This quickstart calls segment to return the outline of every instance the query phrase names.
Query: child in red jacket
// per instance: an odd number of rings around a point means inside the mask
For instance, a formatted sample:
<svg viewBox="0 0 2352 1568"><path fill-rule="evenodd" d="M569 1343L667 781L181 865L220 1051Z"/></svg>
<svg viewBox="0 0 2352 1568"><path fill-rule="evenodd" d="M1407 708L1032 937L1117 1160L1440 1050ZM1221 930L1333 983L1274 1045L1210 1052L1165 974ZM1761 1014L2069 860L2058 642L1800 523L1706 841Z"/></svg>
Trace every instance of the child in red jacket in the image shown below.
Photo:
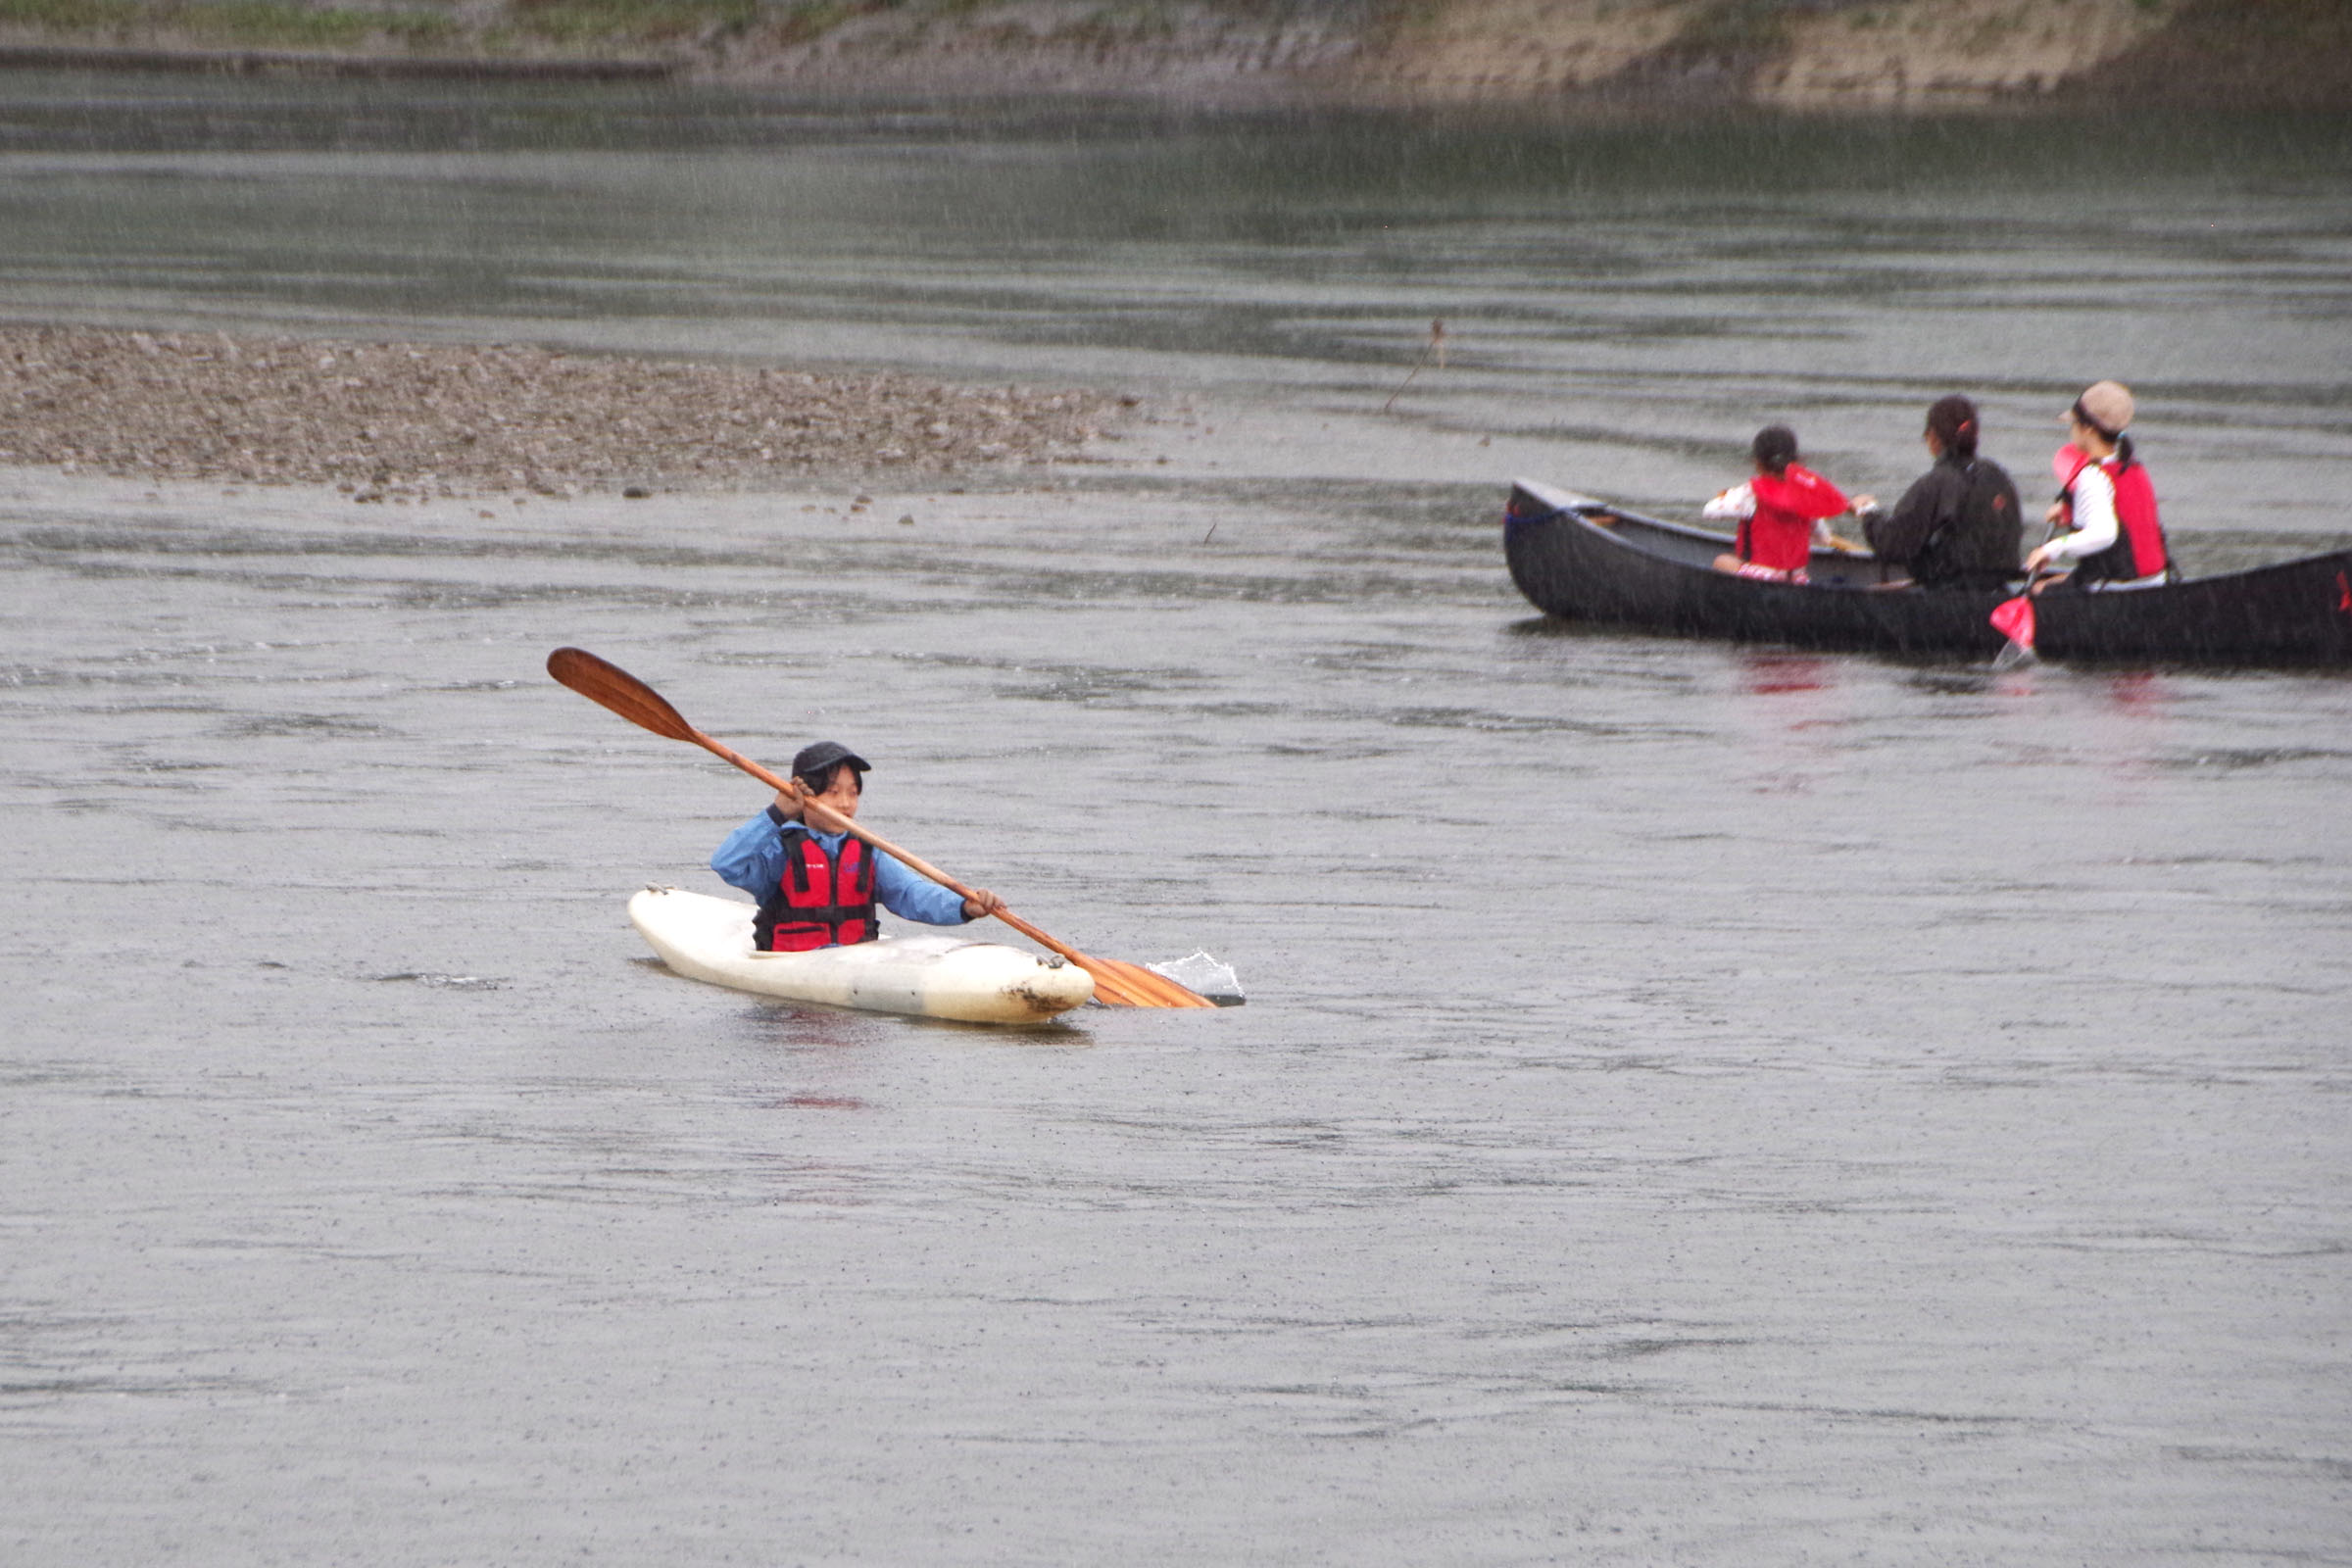
<svg viewBox="0 0 2352 1568"><path fill-rule="evenodd" d="M1749 481L1719 494L1703 508L1707 518L1740 520L1735 552L1716 558L1716 569L1770 581L1806 583L1810 551L1817 529L1827 542L1826 520L1850 511L1847 499L1830 481L1797 463L1797 440L1788 426L1775 425L1761 429L1750 446L1756 471Z"/></svg>

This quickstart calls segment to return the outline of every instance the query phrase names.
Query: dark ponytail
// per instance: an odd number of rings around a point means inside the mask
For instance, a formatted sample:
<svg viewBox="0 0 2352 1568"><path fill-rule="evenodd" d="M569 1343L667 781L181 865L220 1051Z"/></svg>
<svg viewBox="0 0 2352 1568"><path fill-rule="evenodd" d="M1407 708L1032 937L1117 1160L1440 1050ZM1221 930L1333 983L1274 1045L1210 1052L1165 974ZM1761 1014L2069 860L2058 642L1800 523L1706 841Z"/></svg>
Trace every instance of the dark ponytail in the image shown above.
<svg viewBox="0 0 2352 1568"><path fill-rule="evenodd" d="M1797 439L1789 426L1773 425L1760 430L1751 443L1751 455L1758 467L1776 477L1783 476L1788 466L1798 457Z"/></svg>
<svg viewBox="0 0 2352 1568"><path fill-rule="evenodd" d="M2116 460L2119 472L2130 467L2134 460L2134 447L2129 434L2119 434L2116 438Z"/></svg>
<svg viewBox="0 0 2352 1568"><path fill-rule="evenodd" d="M1926 428L1936 437L1944 453L1963 461L1973 460L1977 454L1979 439L1978 411L1973 402L1963 395L1953 394L1937 400L1928 411Z"/></svg>

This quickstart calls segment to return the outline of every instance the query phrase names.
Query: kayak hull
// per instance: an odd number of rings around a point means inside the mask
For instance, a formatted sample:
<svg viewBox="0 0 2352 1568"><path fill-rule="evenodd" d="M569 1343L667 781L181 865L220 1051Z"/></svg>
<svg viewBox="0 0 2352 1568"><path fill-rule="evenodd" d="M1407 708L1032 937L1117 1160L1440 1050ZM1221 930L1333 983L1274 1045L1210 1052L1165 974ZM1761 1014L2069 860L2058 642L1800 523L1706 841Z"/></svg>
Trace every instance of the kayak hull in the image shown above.
<svg viewBox="0 0 2352 1568"><path fill-rule="evenodd" d="M761 954L753 950L753 905L675 889L647 887L629 900L630 920L668 967L684 976L759 995L840 1007L982 1023L1020 1024L1046 1020L1092 1000L1093 979L1086 971L1057 957L1040 956L1014 948L946 935L886 936L869 943L792 954Z"/></svg>

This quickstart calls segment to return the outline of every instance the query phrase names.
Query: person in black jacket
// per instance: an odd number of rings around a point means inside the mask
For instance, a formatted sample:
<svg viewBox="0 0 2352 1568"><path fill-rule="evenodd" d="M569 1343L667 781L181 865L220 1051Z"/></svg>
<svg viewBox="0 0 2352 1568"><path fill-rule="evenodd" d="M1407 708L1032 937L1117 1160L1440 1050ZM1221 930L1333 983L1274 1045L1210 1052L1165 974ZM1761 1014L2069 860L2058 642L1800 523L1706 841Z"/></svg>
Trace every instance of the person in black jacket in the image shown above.
<svg viewBox="0 0 2352 1568"><path fill-rule="evenodd" d="M2023 527L2018 493L2009 475L1997 465L1978 455L1978 412L1971 399L1955 394L1939 399L1929 409L1923 440L1936 462L1930 471L1912 484L1889 513L1869 496L1856 499L1868 543L1881 560L1909 567L1911 579L1925 588L2003 588L2018 578Z"/></svg>

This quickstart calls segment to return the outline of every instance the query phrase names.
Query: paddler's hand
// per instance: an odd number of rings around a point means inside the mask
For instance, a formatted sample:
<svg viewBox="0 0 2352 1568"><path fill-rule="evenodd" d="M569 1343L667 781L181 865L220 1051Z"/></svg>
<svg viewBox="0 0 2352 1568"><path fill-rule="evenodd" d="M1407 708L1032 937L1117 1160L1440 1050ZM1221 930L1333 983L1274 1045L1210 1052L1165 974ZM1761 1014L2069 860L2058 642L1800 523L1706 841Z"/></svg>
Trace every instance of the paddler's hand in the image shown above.
<svg viewBox="0 0 2352 1568"><path fill-rule="evenodd" d="M975 888L964 901L962 906L963 918L968 921L998 912L1004 907L1002 900L992 892L984 888Z"/></svg>
<svg viewBox="0 0 2352 1568"><path fill-rule="evenodd" d="M787 790L777 791L774 802L775 808L787 820L797 819L801 814L805 798L796 790Z"/></svg>
<svg viewBox="0 0 2352 1568"><path fill-rule="evenodd" d="M2029 575L2038 571L2048 563L2048 547L2045 543L2030 552L2024 563L2025 569Z"/></svg>

